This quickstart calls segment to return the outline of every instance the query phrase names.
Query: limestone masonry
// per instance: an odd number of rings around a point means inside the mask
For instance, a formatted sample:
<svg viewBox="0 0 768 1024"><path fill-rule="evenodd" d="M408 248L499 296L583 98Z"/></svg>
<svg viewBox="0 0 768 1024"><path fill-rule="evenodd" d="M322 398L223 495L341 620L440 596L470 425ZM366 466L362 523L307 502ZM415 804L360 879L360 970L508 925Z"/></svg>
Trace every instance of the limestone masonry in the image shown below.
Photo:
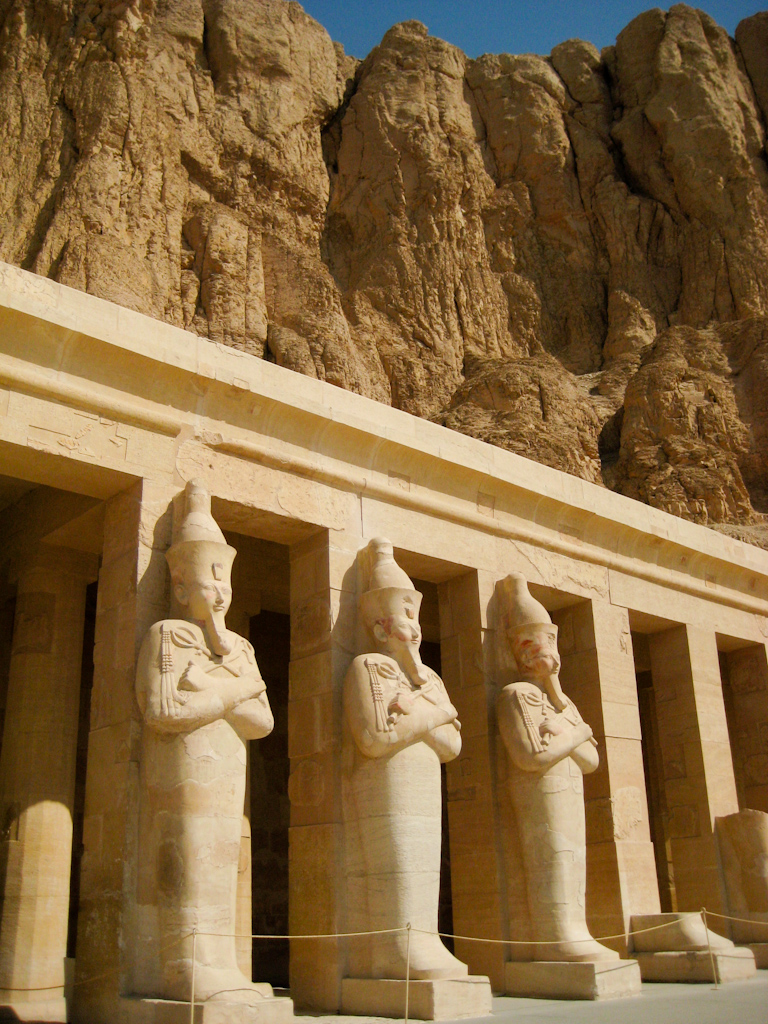
<svg viewBox="0 0 768 1024"><path fill-rule="evenodd" d="M0 929L0 1003L18 1019L96 1024L187 1023L192 995L205 1024L290 1021L294 1007L402 1017L408 977L410 1017L445 1019L489 1013L491 991L592 999L636 994L640 978L725 981L747 977L768 961L768 553L517 455L3 263L0 268L0 531L4 553L0 789L4 883Z"/></svg>

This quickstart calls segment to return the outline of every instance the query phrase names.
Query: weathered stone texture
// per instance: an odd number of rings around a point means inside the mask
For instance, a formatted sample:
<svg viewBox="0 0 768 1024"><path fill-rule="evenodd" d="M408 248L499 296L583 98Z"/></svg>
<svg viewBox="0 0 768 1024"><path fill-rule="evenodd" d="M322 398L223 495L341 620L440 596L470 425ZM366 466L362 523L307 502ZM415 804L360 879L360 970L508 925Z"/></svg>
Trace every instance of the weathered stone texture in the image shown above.
<svg viewBox="0 0 768 1024"><path fill-rule="evenodd" d="M764 139L768 105L768 14L742 21L733 40L705 14L683 4L639 15L602 54L578 39L562 43L548 56L486 55L473 61L414 21L396 25L361 64L343 53L297 3L280 0L138 0L98 4L82 0L0 0L0 258L208 337L448 425L699 521L761 533L766 501L765 341L768 310L768 171Z"/></svg>

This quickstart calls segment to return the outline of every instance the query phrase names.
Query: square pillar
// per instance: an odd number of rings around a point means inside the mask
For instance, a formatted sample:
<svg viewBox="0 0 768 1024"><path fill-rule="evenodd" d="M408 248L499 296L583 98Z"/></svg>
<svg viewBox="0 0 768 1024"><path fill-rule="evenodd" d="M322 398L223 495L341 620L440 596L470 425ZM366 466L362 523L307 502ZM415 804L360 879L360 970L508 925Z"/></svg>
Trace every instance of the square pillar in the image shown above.
<svg viewBox="0 0 768 1024"><path fill-rule="evenodd" d="M720 658L724 668L723 679L729 730L740 807L768 812L768 659L765 643L730 651Z"/></svg>
<svg viewBox="0 0 768 1024"><path fill-rule="evenodd" d="M694 911L703 907L719 913L727 912L720 883L716 842L713 830L715 817L731 814L738 810L738 804L715 634L699 627L682 625L648 636L668 813L667 833L670 841L678 911Z"/></svg>
<svg viewBox="0 0 768 1024"><path fill-rule="evenodd" d="M503 891L502 872L496 835L495 779L493 769L498 738L495 723L495 689L492 683L492 632L488 631L487 612L495 581L489 574L473 571L438 585L440 620L442 676L461 723L462 750L458 758L446 764L454 932L458 934L496 939L504 939ZM500 945L455 941L455 955L468 965L471 975L487 975L494 990L504 990L505 947Z"/></svg>
<svg viewBox="0 0 768 1024"><path fill-rule="evenodd" d="M0 773L2 916L0 927L0 1003L14 1019L66 1021L67 1009L64 997L77 748L86 587L97 576L97 557L41 544L36 554L22 565L19 575Z"/></svg>
<svg viewBox="0 0 768 1024"><path fill-rule="evenodd" d="M102 565L99 577L95 635L94 666L86 786L75 987L75 1020L96 1024L106 1024L118 1018L118 995L131 992L131 958L142 942L141 922L136 919L135 899L138 850L138 781L141 722L135 695L135 671L138 649L150 625L168 615L168 573L164 553L171 540L171 501L177 488L166 488L144 481L107 501Z"/></svg>
<svg viewBox="0 0 768 1024"><path fill-rule="evenodd" d="M291 771L288 788L291 807L289 842L289 917L291 934L333 934L344 930L344 865L341 787L342 690L344 677L354 655L355 641L356 568L355 561L359 538L334 533L332 543L328 531L320 531L308 539L292 545L290 555L291 655L288 724ZM297 1006L336 1012L341 1006L341 981L345 966L345 940L296 940L291 943L290 974L291 994Z"/></svg>
<svg viewBox="0 0 768 1024"><path fill-rule="evenodd" d="M653 847L650 834L642 751L638 698L628 614L627 610L604 602L583 602L552 613L553 620L559 627L559 648L562 659L561 679L564 691L575 703L585 721L590 725L598 744L600 767L584 779L587 838L587 921L594 937L619 934L627 929L631 914L659 912L660 906ZM613 940L606 944L626 953L626 942Z"/></svg>

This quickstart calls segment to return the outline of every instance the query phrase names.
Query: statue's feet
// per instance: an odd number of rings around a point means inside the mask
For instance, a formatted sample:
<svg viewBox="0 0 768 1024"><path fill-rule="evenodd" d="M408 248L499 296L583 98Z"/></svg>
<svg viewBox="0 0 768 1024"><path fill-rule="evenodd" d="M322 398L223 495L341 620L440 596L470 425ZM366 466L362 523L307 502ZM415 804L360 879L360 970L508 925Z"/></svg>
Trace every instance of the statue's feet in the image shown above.
<svg viewBox="0 0 768 1024"><path fill-rule="evenodd" d="M257 1004L273 997L273 989L269 983L253 983L237 969L218 969L198 964L195 971L195 1002L217 1001L251 1004Z"/></svg>
<svg viewBox="0 0 768 1024"><path fill-rule="evenodd" d="M413 980L430 980L463 978L468 976L468 968L446 948L437 934L412 932L410 946L408 953L408 977ZM382 955L378 957L374 955L374 976L386 978L402 979L406 978L406 940L399 937L395 948L382 949Z"/></svg>
<svg viewBox="0 0 768 1024"><path fill-rule="evenodd" d="M536 957L542 960L576 962L600 962L611 961L620 959L620 953L603 945L588 935L583 938L557 941L550 944L533 947L537 950Z"/></svg>

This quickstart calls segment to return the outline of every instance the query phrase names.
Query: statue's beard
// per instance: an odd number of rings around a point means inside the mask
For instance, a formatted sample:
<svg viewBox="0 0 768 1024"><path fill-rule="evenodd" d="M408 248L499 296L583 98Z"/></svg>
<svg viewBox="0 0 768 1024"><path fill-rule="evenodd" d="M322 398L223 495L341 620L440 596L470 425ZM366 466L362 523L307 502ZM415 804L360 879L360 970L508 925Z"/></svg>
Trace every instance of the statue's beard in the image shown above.
<svg viewBox="0 0 768 1024"><path fill-rule="evenodd" d="M419 687L429 682L429 671L422 661L419 648L417 646L409 644L404 644L398 648L396 655L396 659L405 673L414 684Z"/></svg>
<svg viewBox="0 0 768 1024"><path fill-rule="evenodd" d="M209 644L213 653L219 656L224 656L230 653L233 646L231 641L228 636L225 621L225 613L222 611L212 611L204 623L205 630Z"/></svg>
<svg viewBox="0 0 768 1024"><path fill-rule="evenodd" d="M543 681L543 686L553 705L557 711L562 711L566 706L567 702L561 686L558 673L554 671L547 679Z"/></svg>

